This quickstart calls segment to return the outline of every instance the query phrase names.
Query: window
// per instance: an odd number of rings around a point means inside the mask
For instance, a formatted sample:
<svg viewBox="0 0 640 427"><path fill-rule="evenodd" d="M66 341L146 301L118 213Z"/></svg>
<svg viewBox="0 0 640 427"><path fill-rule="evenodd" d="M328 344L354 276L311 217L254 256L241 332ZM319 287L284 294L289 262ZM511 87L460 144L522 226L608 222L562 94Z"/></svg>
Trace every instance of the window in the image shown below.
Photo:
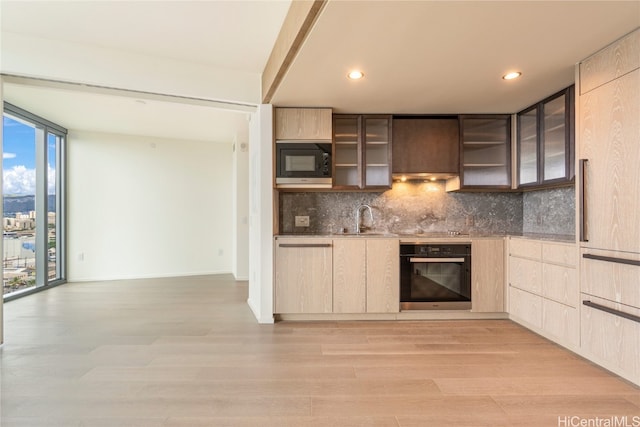
<svg viewBox="0 0 640 427"><path fill-rule="evenodd" d="M48 286L64 283L65 278L64 247L64 160L66 129L5 102L3 123L3 294L5 299L11 298L42 289Z"/></svg>

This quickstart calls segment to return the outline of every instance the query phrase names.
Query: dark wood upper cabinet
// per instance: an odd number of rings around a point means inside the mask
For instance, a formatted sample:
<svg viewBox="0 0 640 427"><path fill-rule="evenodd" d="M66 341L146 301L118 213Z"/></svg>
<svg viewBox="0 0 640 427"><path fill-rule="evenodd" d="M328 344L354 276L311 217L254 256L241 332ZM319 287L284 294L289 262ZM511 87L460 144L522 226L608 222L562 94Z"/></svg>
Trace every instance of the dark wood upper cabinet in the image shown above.
<svg viewBox="0 0 640 427"><path fill-rule="evenodd" d="M421 116L393 116L392 173L397 174L434 173L443 174L459 174L459 124L457 116L439 116L435 117Z"/></svg>
<svg viewBox="0 0 640 427"><path fill-rule="evenodd" d="M572 185L574 178L574 87L573 85L531 106L517 114L518 125L517 146L517 177L518 189L531 188L536 189L542 187L566 185Z"/></svg>

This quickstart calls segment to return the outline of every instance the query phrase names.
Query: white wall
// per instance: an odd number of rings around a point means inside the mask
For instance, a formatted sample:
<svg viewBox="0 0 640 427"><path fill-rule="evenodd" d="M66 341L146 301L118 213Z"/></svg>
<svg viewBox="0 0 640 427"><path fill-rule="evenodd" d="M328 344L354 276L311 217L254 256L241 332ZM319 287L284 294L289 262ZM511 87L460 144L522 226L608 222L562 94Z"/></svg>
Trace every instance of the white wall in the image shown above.
<svg viewBox="0 0 640 427"><path fill-rule="evenodd" d="M271 105L260 105L256 113L252 114L249 129L249 142L250 164L249 176L250 248L249 296L248 303L259 323L273 323L273 198L274 194L272 178L273 174L273 109Z"/></svg>
<svg viewBox="0 0 640 427"><path fill-rule="evenodd" d="M249 156L248 141L237 138L233 145L233 171L232 175L233 179L232 193L233 201L233 221L234 239L232 239L232 271L236 280L249 280Z"/></svg>
<svg viewBox="0 0 640 427"><path fill-rule="evenodd" d="M108 280L114 279L225 273L231 273L232 207L231 185L232 159L231 144L222 144L96 133L70 130L68 137L68 281Z"/></svg>

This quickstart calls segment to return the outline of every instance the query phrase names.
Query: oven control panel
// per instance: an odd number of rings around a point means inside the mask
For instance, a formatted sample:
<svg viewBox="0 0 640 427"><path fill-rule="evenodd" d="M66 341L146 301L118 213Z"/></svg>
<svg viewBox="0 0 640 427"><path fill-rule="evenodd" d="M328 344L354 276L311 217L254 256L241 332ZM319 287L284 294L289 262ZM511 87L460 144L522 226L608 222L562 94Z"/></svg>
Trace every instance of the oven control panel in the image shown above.
<svg viewBox="0 0 640 427"><path fill-rule="evenodd" d="M434 257L449 257L455 255L471 255L471 247L468 243L463 245L459 244L446 245L444 244L401 244L400 251L401 255L409 255L414 256L416 255Z"/></svg>

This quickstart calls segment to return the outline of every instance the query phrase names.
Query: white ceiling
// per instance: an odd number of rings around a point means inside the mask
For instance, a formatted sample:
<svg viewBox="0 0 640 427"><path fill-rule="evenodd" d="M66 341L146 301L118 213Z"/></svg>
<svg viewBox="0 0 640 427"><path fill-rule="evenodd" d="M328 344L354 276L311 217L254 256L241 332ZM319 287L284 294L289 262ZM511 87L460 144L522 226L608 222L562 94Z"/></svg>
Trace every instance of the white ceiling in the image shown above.
<svg viewBox="0 0 640 427"><path fill-rule="evenodd" d="M13 1L1 0L0 5L1 30L3 34L14 34L75 44L80 48L91 46L125 52L162 63L167 60L210 67L212 71L219 69L255 74L257 80L263 70L290 4L290 0L247 1L243 0L227 1L33 1L29 0ZM7 101L70 129L222 142L248 138L247 109L222 108L218 105L183 103L179 98L168 101L147 99L139 94L106 94L80 87L61 89L54 84L51 88L41 82L34 87L21 81L4 84L4 97Z"/></svg>
<svg viewBox="0 0 640 427"><path fill-rule="evenodd" d="M574 64L640 25L640 1L332 1L327 4L273 99L273 104L287 106L331 106L339 112L374 113L514 113L572 84L574 80ZM365 78L357 82L346 80L346 74L355 67L365 72ZM510 70L522 71L522 78L505 82L500 77Z"/></svg>
<svg viewBox="0 0 640 427"><path fill-rule="evenodd" d="M272 104L286 106L331 106L338 112L371 113L513 113L573 83L574 63L640 25L640 1L355 1L329 0L273 98ZM16 34L138 54L159 60L166 59L259 75L264 67L291 0L233 1L16 1L0 0L1 34ZM112 132L227 142L247 133L246 113L175 101L147 100L142 105L135 94L124 96L13 83L5 84L4 99L71 129L106 131ZM344 78L348 70L362 67L366 77L356 83ZM521 79L505 83L500 76L513 68L524 72Z"/></svg>

